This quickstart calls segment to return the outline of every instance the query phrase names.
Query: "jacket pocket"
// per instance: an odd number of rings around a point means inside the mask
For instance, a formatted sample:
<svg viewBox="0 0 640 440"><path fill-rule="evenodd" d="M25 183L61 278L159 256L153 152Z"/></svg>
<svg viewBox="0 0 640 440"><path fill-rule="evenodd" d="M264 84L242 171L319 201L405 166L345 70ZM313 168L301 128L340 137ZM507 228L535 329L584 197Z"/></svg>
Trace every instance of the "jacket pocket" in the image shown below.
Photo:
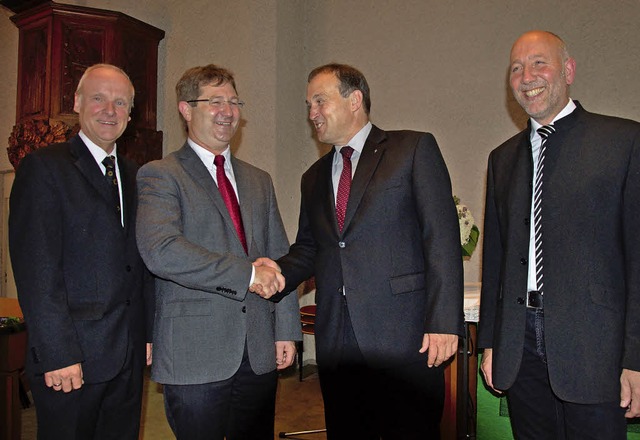
<svg viewBox="0 0 640 440"><path fill-rule="evenodd" d="M70 307L70 314L73 320L80 321L93 321L102 319L104 316L103 304L99 303L87 303L85 304L75 304Z"/></svg>
<svg viewBox="0 0 640 440"><path fill-rule="evenodd" d="M205 316L212 315L213 311L213 307L210 301L206 300L185 300L183 301L173 301L165 304L162 308L161 316L166 317L197 316Z"/></svg>
<svg viewBox="0 0 640 440"><path fill-rule="evenodd" d="M597 305L616 311L622 312L624 305L624 295L621 294L621 288L614 288L613 286L596 283L589 286L589 294L592 302Z"/></svg>
<svg viewBox="0 0 640 440"><path fill-rule="evenodd" d="M389 280L392 294L401 294L415 291L424 290L425 284L424 276L424 272L419 272L419 273L404 275L390 278Z"/></svg>

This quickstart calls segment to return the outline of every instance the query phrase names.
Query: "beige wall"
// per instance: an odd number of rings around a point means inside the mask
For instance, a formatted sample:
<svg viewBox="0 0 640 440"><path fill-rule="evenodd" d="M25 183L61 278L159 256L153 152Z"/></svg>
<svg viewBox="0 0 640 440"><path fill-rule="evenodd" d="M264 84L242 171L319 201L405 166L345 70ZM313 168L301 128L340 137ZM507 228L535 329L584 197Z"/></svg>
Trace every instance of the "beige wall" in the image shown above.
<svg viewBox="0 0 640 440"><path fill-rule="evenodd" d="M640 81L636 80L640 61L640 33L636 32L640 8L639 0L492 1L438 0L375 1L367 0L237 0L233 2L216 0L169 1L165 0L66 1L69 3L121 11L167 31L160 48L158 128L165 133L164 153L174 151L185 141L175 106L173 87L183 70L194 65L215 62L235 70L240 94L248 102L243 113L245 122L233 145L237 155L269 171L273 175L281 209L291 240L296 232L300 174L327 148L316 144L305 114L304 96L307 71L322 63L333 61L351 63L366 73L372 89L372 121L385 129L411 128L435 133L452 176L454 191L469 206L477 219L482 219L486 159L490 150L519 130L526 118L513 104L506 86L508 54L513 40L524 31L535 28L549 29L564 37L577 61L577 77L571 94L589 110L640 120ZM3 62L0 75L0 119L0 140L5 143L15 119L15 93L17 58L17 31L9 19L10 12L0 7L0 58ZM467 282L479 280L479 254L465 264ZM10 167L5 153L0 154L0 170Z"/></svg>

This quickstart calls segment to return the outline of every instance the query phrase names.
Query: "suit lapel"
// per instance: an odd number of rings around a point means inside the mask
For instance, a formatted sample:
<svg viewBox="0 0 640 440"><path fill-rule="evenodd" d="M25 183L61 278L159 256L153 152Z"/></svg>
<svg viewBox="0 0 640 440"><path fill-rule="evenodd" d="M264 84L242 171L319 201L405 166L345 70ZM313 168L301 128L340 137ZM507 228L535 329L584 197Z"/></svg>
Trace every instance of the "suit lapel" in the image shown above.
<svg viewBox="0 0 640 440"><path fill-rule="evenodd" d="M118 167L120 172L120 176L122 189L123 207L123 213L125 232L129 232L130 228L135 221L135 211L134 207L136 194L135 180L136 176L135 170L130 167L126 161L118 155Z"/></svg>
<svg viewBox="0 0 640 440"><path fill-rule="evenodd" d="M183 147L179 150L177 154L187 174L191 175L196 184L202 188L215 207L221 214L226 226L230 232L237 240L240 247L242 247L229 212L219 191L213 178L205 166L202 161L189 145L187 142ZM248 188L244 188L243 193L249 193ZM241 211L244 220L244 213L241 205ZM247 229L245 226L245 235ZM247 236L247 244L249 242ZM236 172L234 167L234 173Z"/></svg>
<svg viewBox="0 0 640 440"><path fill-rule="evenodd" d="M111 193L106 181L105 176L100 172L100 168L87 147L79 136L75 136L70 141L72 155L75 157L75 165L87 180L101 195L105 200L111 203Z"/></svg>
<svg viewBox="0 0 640 440"><path fill-rule="evenodd" d="M253 212L253 200L251 196L252 192L251 188L257 188L257 184L254 185L251 181L251 174L247 172L247 170L244 164L232 155L231 160L236 183L241 214L247 246L247 250L250 251L253 238L252 222Z"/></svg>
<svg viewBox="0 0 640 440"><path fill-rule="evenodd" d="M352 182L345 217L345 221L343 229L343 233L347 230L359 206L368 185L387 147L380 145L386 138L385 132L373 126L369 135L364 145Z"/></svg>
<svg viewBox="0 0 640 440"><path fill-rule="evenodd" d="M104 200L112 209L114 217L121 226L121 219L113 204L111 189L107 183L105 177L95 159L87 147L79 136L75 136L70 140L71 150L71 154L76 158L75 165L87 180L90 185L94 187ZM125 176L127 170L120 168L121 179L128 180ZM125 215L125 226L134 220L128 221ZM125 184L123 181L123 192L126 194ZM131 202L125 199L125 205ZM121 166L121 160L117 163Z"/></svg>
<svg viewBox="0 0 640 440"><path fill-rule="evenodd" d="M335 148L332 149L320 159L320 163L317 172L317 177L313 192L313 200L318 201L318 205L310 208L315 210L317 207L318 213L322 216L318 218L324 217L325 213L331 226L338 236L338 228L335 210L335 199L332 178L332 169L333 159L335 152Z"/></svg>
<svg viewBox="0 0 640 440"><path fill-rule="evenodd" d="M519 140L516 152L516 156L514 165L510 172L510 176L506 188L507 193L504 199L506 203L504 207L505 212L510 212L514 218L529 218L531 211L532 188L533 174L533 163L531 151L530 132L530 128L523 131ZM529 239L529 229L522 228L521 233L521 237Z"/></svg>

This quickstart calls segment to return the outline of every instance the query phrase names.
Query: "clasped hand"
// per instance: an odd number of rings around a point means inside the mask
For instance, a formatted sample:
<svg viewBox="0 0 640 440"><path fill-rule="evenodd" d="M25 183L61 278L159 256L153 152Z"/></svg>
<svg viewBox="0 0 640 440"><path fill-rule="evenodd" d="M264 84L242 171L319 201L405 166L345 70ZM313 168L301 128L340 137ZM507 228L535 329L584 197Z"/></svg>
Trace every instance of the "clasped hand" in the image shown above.
<svg viewBox="0 0 640 440"><path fill-rule="evenodd" d="M257 294L261 297L267 299L284 289L285 285L285 280L277 263L270 259L265 257L257 259L253 264L255 268L254 282L249 289L252 292Z"/></svg>

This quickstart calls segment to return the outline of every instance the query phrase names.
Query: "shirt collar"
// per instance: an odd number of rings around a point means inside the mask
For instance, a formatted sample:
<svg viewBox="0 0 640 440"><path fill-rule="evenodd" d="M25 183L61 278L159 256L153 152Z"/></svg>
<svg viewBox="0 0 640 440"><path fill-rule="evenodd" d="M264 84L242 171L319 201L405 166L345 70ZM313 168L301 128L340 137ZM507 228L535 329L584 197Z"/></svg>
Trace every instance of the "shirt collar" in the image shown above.
<svg viewBox="0 0 640 440"><path fill-rule="evenodd" d="M192 139L188 138L187 141L189 145L197 155L203 163L208 170L214 170L214 160L215 154L194 142ZM225 157L225 168L231 169L230 160L231 156L229 144L225 149L221 154Z"/></svg>
<svg viewBox="0 0 640 440"><path fill-rule="evenodd" d="M364 145L369 134L372 128L370 120L365 126L358 131L350 141L346 144L355 150L359 154L362 152ZM339 152L344 145L335 145L334 147L336 152Z"/></svg>
<svg viewBox="0 0 640 440"><path fill-rule="evenodd" d="M98 164L102 167L105 167L102 163L104 159L108 156L112 156L117 157L117 145L114 144L113 151L109 154L106 153L104 149L99 146L89 139L87 135L81 130L78 134Z"/></svg>
<svg viewBox="0 0 640 440"><path fill-rule="evenodd" d="M556 121L572 113L577 107L574 101L569 97L569 101L565 107L557 114L549 125L553 125ZM537 135L537 129L543 126L539 123L532 118L531 119L531 138Z"/></svg>

